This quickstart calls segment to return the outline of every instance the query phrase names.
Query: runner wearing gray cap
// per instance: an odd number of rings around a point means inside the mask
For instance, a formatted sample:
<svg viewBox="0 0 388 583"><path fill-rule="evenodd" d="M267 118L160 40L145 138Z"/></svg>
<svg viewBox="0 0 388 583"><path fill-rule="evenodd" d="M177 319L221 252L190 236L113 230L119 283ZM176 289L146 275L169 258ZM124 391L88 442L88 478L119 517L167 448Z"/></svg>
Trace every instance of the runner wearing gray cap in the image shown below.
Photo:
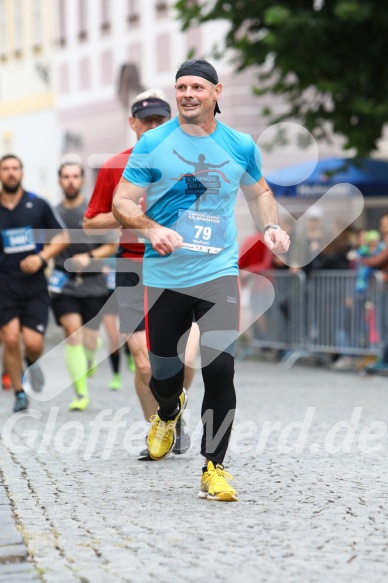
<svg viewBox="0 0 388 583"><path fill-rule="evenodd" d="M116 291L119 310L120 332L127 337L127 342L135 363L135 387L143 412L145 420L149 425L150 417L156 413L157 403L149 388L151 372L146 343L144 312L144 289L142 281L142 265L144 249L144 241L133 232L122 230L116 261ZM83 227L87 230L116 228L120 225L113 216L111 208L114 193L133 147L110 158L99 171L94 189L86 212L84 216ZM132 102L129 123L138 140L148 131L166 122L171 116L171 110L164 92L159 89L151 89L136 96ZM174 453L184 453L190 448L190 437L183 419L179 425L178 439L174 447ZM193 326L187 359L188 365L194 359L197 351L198 328ZM185 374L187 386L191 384L194 373L193 366L185 366ZM146 447L140 452L139 459L147 461L152 460Z"/></svg>

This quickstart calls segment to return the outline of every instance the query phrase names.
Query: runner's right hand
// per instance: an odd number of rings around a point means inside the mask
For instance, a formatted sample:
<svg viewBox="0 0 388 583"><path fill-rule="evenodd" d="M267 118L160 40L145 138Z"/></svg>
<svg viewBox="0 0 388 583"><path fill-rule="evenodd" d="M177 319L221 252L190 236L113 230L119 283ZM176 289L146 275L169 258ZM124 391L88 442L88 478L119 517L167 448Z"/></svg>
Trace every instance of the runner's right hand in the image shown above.
<svg viewBox="0 0 388 583"><path fill-rule="evenodd" d="M183 238L178 233L173 230L166 227L161 226L154 229L150 229L147 234L153 249L158 253L163 256L168 254L181 247L183 242Z"/></svg>

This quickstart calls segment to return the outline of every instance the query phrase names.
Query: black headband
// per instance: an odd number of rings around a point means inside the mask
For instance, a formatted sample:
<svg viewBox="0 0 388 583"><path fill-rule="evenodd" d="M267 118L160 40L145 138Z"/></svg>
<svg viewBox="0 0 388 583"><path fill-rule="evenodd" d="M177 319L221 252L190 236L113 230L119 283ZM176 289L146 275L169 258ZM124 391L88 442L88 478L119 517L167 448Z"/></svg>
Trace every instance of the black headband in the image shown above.
<svg viewBox="0 0 388 583"><path fill-rule="evenodd" d="M204 60L198 59L193 59L185 62L181 65L176 74L176 80L180 77L189 75L198 76L204 78L214 84L218 84L218 75L216 69L208 62Z"/></svg>
<svg viewBox="0 0 388 583"><path fill-rule="evenodd" d="M199 59L193 59L185 62L181 65L176 74L176 80L183 76L189 76L189 75L201 77L216 85L219 83L217 71L208 61ZM214 114L221 113L217 102L216 101L214 112Z"/></svg>

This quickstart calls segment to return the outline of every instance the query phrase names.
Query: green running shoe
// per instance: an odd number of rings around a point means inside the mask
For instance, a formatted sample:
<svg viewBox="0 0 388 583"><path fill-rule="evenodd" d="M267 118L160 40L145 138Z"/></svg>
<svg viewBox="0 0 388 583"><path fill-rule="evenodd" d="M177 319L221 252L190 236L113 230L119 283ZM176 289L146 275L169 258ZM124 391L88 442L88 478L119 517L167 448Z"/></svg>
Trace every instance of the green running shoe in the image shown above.
<svg viewBox="0 0 388 583"><path fill-rule="evenodd" d="M72 402L69 407L69 410L74 411L79 410L77 411L82 411L86 409L88 407L89 403L89 397L87 396L77 396Z"/></svg>
<svg viewBox="0 0 388 583"><path fill-rule="evenodd" d="M131 353L128 357L127 365L130 372L134 373L135 371L135 362Z"/></svg>
<svg viewBox="0 0 388 583"><path fill-rule="evenodd" d="M115 390L113 391L120 390L122 387L121 378L121 374L119 373L115 373L113 376L108 388L111 390Z"/></svg>

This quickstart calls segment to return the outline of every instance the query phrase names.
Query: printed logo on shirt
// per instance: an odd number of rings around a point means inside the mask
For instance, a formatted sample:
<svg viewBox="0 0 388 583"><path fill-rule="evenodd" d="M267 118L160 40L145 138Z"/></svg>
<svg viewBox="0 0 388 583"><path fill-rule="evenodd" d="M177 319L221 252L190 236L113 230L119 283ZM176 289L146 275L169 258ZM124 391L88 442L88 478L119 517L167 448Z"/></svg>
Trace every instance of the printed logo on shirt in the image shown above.
<svg viewBox="0 0 388 583"><path fill-rule="evenodd" d="M227 296L227 302L230 303L237 303L237 298L235 297Z"/></svg>
<svg viewBox="0 0 388 583"><path fill-rule="evenodd" d="M218 194L221 187L221 180L229 184L230 180L225 175L219 168L223 167L224 165L229 164L230 160L226 160L220 164L216 164L206 161L206 154L198 154L198 161L190 161L181 156L174 148L173 153L183 162L194 167L194 172L189 172L181 174L179 178L171 178L171 180L181 181L185 179L186 185L186 194L190 195L194 194L196 197L195 210L199 210L200 200L205 200L208 194Z"/></svg>

